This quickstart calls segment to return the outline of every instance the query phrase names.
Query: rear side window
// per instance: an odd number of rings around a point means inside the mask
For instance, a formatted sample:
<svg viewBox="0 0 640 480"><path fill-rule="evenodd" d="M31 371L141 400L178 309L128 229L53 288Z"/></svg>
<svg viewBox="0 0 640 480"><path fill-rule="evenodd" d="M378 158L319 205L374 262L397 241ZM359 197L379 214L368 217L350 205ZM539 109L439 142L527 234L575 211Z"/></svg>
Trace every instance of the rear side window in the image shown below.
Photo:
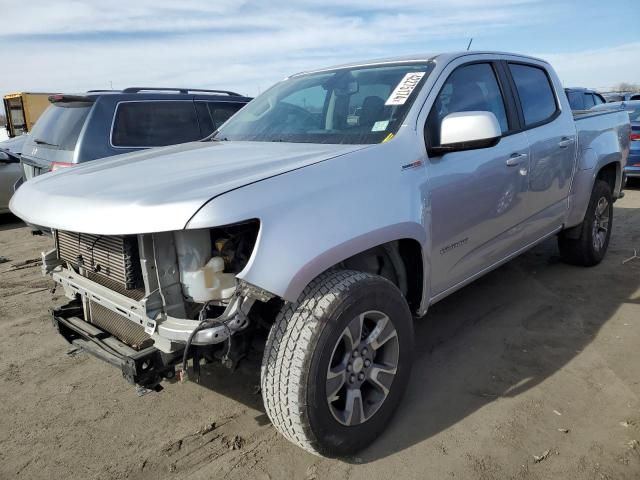
<svg viewBox="0 0 640 480"><path fill-rule="evenodd" d="M84 102L65 102L50 105L47 109L36 122L31 133L33 140L41 147L69 151L74 151L79 135L93 104Z"/></svg>
<svg viewBox="0 0 640 480"><path fill-rule="evenodd" d="M241 103L221 102L196 101L196 107L199 115L202 137L208 136L214 131L218 129L224 122L245 105Z"/></svg>
<svg viewBox="0 0 640 480"><path fill-rule="evenodd" d="M575 92L570 91L567 95L571 109L574 110L584 110L584 100L582 92Z"/></svg>
<svg viewBox="0 0 640 480"><path fill-rule="evenodd" d="M119 103L116 110L112 133L112 145L118 147L150 147L172 145L201 139L200 129L193 101L134 101Z"/></svg>
<svg viewBox="0 0 640 480"><path fill-rule="evenodd" d="M596 105L595 104L595 103L593 95L590 93L586 93L584 97L585 103L585 109L589 109Z"/></svg>
<svg viewBox="0 0 640 480"><path fill-rule="evenodd" d="M553 88L545 71L541 68L529 65L515 64L508 64L514 80L522 109L526 126L529 127L542 123L550 119L555 113L557 109Z"/></svg>

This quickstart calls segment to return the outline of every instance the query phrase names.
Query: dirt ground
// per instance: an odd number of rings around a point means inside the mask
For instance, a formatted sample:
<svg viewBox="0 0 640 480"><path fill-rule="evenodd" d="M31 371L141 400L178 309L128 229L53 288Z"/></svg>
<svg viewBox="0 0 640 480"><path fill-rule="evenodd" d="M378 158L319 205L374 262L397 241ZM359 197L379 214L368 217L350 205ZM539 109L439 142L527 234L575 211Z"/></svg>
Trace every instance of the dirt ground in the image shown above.
<svg viewBox="0 0 640 480"><path fill-rule="evenodd" d="M234 374L219 365L205 366L202 383L166 384L164 391L139 397L117 370L83 353L69 354L70 346L54 333L47 312L49 307L64 300L59 291L51 297L51 282L40 275L39 267L27 264L16 269L11 265L35 257L50 245L47 238L35 237L12 216L0 217L0 254L10 260L0 265L0 479L69 479L212 479L374 479L399 478L432 479L640 479L640 258L622 263L640 249L640 190L627 190L627 196L616 204L613 236L607 257L601 266L588 269L567 266L559 262L555 240L549 241L434 306L427 316L416 323L416 355L411 385L400 410L376 444L353 459L335 460L317 458L291 445L275 432L264 412L258 388L260 352L253 352Z"/></svg>

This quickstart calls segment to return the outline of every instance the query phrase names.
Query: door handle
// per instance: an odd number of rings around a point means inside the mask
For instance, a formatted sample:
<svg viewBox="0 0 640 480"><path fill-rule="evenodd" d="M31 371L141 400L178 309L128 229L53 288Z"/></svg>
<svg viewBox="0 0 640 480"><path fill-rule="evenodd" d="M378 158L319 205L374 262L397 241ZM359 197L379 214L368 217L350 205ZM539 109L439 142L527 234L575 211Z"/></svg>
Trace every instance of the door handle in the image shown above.
<svg viewBox="0 0 640 480"><path fill-rule="evenodd" d="M510 156L511 157L505 161L507 162L505 162L507 166L516 166L518 165L528 157L528 154L524 153L514 153Z"/></svg>
<svg viewBox="0 0 640 480"><path fill-rule="evenodd" d="M572 137L562 137L561 141L558 144L560 148L566 148L572 144L573 144L574 140Z"/></svg>

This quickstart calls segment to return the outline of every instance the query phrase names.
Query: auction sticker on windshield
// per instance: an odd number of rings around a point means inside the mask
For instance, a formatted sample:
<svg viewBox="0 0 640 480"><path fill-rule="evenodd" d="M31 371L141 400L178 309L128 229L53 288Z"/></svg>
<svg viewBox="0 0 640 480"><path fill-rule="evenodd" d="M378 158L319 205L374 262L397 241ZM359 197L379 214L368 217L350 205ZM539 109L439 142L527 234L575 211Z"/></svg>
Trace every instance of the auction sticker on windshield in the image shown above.
<svg viewBox="0 0 640 480"><path fill-rule="evenodd" d="M385 105L403 105L407 100L420 81L427 72L413 72L406 74L393 91L385 102Z"/></svg>
<svg viewBox="0 0 640 480"><path fill-rule="evenodd" d="M371 129L372 132L385 131L390 121L387 120L383 121L376 121Z"/></svg>

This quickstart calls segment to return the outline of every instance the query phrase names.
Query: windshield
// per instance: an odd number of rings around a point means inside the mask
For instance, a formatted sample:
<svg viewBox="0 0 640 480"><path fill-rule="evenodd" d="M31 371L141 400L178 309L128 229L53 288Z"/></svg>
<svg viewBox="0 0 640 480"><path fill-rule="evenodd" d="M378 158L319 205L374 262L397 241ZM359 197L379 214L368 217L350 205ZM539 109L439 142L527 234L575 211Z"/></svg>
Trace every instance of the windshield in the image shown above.
<svg viewBox="0 0 640 480"><path fill-rule="evenodd" d="M294 76L276 85L252 101L222 126L213 139L272 142L355 144L379 143L396 133L432 67L429 63L403 63L341 69Z"/></svg>
<svg viewBox="0 0 640 480"><path fill-rule="evenodd" d="M51 148L59 150L74 150L81 130L84 124L86 118L93 104L85 102L67 102L58 104L51 104L34 125L31 134L34 142L45 148Z"/></svg>

